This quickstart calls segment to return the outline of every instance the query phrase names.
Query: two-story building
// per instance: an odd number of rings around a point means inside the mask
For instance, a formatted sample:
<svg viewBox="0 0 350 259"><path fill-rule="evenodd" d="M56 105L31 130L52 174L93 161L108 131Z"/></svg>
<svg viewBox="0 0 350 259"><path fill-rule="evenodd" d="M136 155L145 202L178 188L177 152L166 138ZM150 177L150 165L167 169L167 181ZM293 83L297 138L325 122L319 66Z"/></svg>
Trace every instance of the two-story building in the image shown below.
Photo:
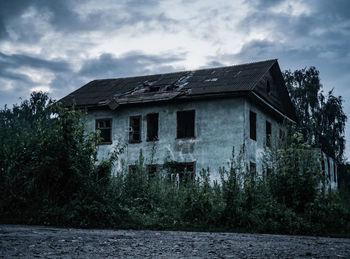
<svg viewBox="0 0 350 259"><path fill-rule="evenodd" d="M122 157L126 164L132 166L138 158L141 148L150 171L157 171L166 159L178 162L181 168L194 175L203 168L210 168L213 180L219 178L218 168L226 165L232 156L233 147L237 153L244 147L243 160L252 170L261 170L260 159L266 145L272 145L275 140L284 134L283 121L296 122L295 109L291 101L276 59L259 62L232 66L163 74L124 78L95 80L83 86L61 100L64 104L87 108L87 130L100 129L103 140L99 148L99 158L106 157L116 144L128 143Z"/></svg>

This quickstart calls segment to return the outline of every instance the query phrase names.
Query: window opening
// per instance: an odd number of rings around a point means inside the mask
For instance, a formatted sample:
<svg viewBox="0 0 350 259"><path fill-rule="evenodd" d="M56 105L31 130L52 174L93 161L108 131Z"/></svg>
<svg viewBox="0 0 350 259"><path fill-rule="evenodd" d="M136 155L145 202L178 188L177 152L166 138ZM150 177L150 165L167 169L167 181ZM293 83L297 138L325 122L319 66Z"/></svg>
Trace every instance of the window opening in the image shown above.
<svg viewBox="0 0 350 259"><path fill-rule="evenodd" d="M159 114L157 113L147 114L147 141L154 141L158 140L158 130Z"/></svg>
<svg viewBox="0 0 350 259"><path fill-rule="evenodd" d="M330 181L331 179L330 165L329 157L327 157L327 161L328 173L328 177Z"/></svg>
<svg viewBox="0 0 350 259"><path fill-rule="evenodd" d="M129 170L128 170L130 175L136 175L136 171L137 169L136 165L129 165Z"/></svg>
<svg viewBox="0 0 350 259"><path fill-rule="evenodd" d="M256 163L252 162L250 162L250 173L255 174L256 172Z"/></svg>
<svg viewBox="0 0 350 259"><path fill-rule="evenodd" d="M251 139L256 141L256 113L251 111L250 112L249 118L250 124L250 137Z"/></svg>
<svg viewBox="0 0 350 259"><path fill-rule="evenodd" d="M149 178L152 178L156 176L158 171L158 165L154 164L150 164L148 165L147 166L147 171Z"/></svg>
<svg viewBox="0 0 350 259"><path fill-rule="evenodd" d="M137 143L141 142L141 116L131 116L130 119L130 126L129 139L129 143Z"/></svg>
<svg viewBox="0 0 350 259"><path fill-rule="evenodd" d="M195 110L192 110L188 111L178 111L177 114L177 138L191 138L195 137L195 133L194 135L195 129Z"/></svg>
<svg viewBox="0 0 350 259"><path fill-rule="evenodd" d="M111 127L112 123L112 119L97 119L96 122L95 128L100 131L100 136L102 139L100 143L101 144L111 144L112 142L112 138L111 133L112 129Z"/></svg>
<svg viewBox="0 0 350 259"><path fill-rule="evenodd" d="M271 134L272 130L271 127L271 123L267 121L266 122L266 145L267 147L271 147Z"/></svg>
<svg viewBox="0 0 350 259"><path fill-rule="evenodd" d="M269 94L271 90L270 84L269 80L267 80L266 85L266 92Z"/></svg>

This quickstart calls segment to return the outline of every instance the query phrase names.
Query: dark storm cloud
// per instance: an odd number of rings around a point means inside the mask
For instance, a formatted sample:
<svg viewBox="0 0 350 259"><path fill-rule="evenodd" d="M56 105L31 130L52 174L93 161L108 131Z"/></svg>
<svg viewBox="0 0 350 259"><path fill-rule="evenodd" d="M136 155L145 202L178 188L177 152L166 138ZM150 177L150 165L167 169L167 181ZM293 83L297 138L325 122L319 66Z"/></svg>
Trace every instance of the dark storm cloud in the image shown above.
<svg viewBox="0 0 350 259"><path fill-rule="evenodd" d="M176 61L180 61L184 59L184 55L147 55L140 52L130 52L125 54L120 57L115 57L114 55L107 53L101 55L95 59L86 60L79 73L80 75L84 76L88 76L94 78L117 77L131 76L145 74L153 72L159 73L165 70L171 71L175 69L171 66L167 66L167 64ZM150 67L152 65L157 67L155 71L152 71Z"/></svg>
<svg viewBox="0 0 350 259"><path fill-rule="evenodd" d="M41 37L45 35L46 31L40 31L32 22L23 21L22 15L30 8L34 8L37 12L35 19L39 21L46 18L45 15L49 17L48 21L55 30L67 33L72 33L84 31L112 31L120 29L126 26L130 26L142 23L148 29L166 29L173 24L177 23L177 21L168 17L162 12L154 13L145 11L145 7L151 10L158 5L158 1L153 0L145 1L130 1L118 2L118 7L103 10L93 11L82 18L76 10L76 9L89 2L62 0L57 1L37 0L12 0L10 1L0 1L0 39L8 39L10 34L10 30L16 31L17 41L26 42L31 42L38 41ZM100 3L94 2L97 6Z"/></svg>
<svg viewBox="0 0 350 259"><path fill-rule="evenodd" d="M10 68L28 67L32 68L49 70L55 72L60 72L69 71L69 65L66 61L58 60L47 60L26 55L18 54L7 55L1 52L0 53L0 71L2 70L6 70Z"/></svg>

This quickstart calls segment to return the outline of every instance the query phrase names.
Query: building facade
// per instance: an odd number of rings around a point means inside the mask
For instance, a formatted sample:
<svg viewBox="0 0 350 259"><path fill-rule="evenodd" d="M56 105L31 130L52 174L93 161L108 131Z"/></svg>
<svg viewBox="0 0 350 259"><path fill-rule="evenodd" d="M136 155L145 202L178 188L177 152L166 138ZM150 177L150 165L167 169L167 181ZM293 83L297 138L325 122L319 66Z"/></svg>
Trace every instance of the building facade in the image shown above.
<svg viewBox="0 0 350 259"><path fill-rule="evenodd" d="M126 145L121 158L129 169L133 171L133 165L139 157L140 150L142 150L146 165L153 173L160 170L165 161L176 161L181 171L185 170L194 176L203 168L210 168L212 180L219 179L218 168L228 165L234 149L236 156L242 151L243 162L251 169L261 171L262 164L261 159L265 148L273 145L284 133L283 122L287 120L296 123L295 111L288 94L277 60L259 62L234 66L128 78L94 80L61 100L66 106L74 103L78 107L87 108L87 130L100 130L103 140L99 148L98 159L107 157L116 145Z"/></svg>

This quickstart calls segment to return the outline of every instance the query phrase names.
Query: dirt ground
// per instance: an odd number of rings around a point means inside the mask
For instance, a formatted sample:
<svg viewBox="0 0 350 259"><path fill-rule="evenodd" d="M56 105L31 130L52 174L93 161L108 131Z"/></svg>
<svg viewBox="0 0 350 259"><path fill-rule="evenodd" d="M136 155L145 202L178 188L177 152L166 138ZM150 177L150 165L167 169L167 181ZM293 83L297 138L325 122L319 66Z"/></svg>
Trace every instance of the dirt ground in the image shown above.
<svg viewBox="0 0 350 259"><path fill-rule="evenodd" d="M323 258L350 258L350 239L317 237L256 234L219 233L197 232L155 231L113 230L92 230L46 227L36 226L0 225L0 258L33 258L37 257L50 258L147 258L267 258L298 258L302 257Z"/></svg>

